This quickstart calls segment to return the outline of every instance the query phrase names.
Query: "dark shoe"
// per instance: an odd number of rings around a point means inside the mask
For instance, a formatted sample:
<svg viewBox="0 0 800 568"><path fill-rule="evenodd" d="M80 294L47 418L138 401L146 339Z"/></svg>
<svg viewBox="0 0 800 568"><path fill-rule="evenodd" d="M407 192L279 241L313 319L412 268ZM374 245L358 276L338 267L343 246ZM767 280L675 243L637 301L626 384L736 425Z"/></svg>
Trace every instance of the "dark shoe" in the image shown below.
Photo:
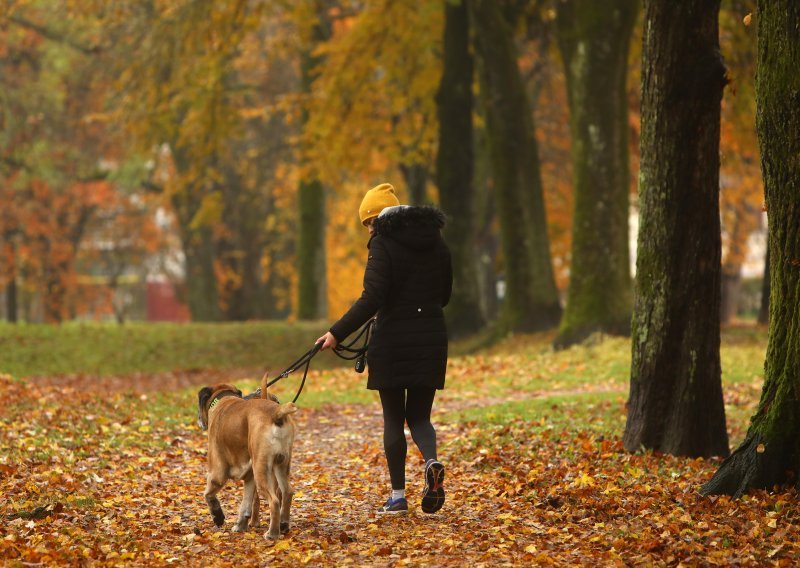
<svg viewBox="0 0 800 568"><path fill-rule="evenodd" d="M444 466L436 460L430 460L426 466L425 472L426 486L423 492L422 501L422 510L426 513L435 513L442 507L445 501L445 492L443 487L445 472Z"/></svg>
<svg viewBox="0 0 800 568"><path fill-rule="evenodd" d="M408 506L406 498L393 499L389 498L386 502L377 512L379 514L390 514L394 515L401 514L406 514L408 511Z"/></svg>

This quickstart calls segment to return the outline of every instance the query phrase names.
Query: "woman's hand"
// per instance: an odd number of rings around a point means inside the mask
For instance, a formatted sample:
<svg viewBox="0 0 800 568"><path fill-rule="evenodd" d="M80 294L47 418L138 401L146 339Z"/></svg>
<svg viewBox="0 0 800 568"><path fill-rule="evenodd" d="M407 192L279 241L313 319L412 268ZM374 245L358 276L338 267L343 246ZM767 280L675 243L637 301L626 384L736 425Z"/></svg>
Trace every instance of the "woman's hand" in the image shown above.
<svg viewBox="0 0 800 568"><path fill-rule="evenodd" d="M329 348L335 348L338 344L338 342L331 332L327 332L314 343L318 344L322 343L321 350L325 350Z"/></svg>

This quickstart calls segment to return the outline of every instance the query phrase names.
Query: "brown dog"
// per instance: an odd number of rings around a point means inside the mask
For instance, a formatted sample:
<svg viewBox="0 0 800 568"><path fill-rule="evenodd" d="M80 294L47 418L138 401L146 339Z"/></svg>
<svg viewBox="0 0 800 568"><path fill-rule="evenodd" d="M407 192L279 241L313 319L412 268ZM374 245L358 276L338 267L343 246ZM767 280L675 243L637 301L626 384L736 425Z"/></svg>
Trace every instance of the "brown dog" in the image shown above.
<svg viewBox="0 0 800 568"><path fill-rule="evenodd" d="M292 416L297 409L293 403L279 404L267 392L266 375L262 381L261 398L243 400L241 391L232 385L221 383L201 389L198 394L198 421L201 428L208 429L207 486L204 495L215 524L223 526L225 517L216 494L229 479L244 480L244 493L234 531L240 532L246 530L249 520L251 527L258 524L258 498L268 496L270 506L270 519L269 528L264 537L277 540L281 533L288 531L290 523L290 510L293 491L289 482L292 448L296 428Z"/></svg>

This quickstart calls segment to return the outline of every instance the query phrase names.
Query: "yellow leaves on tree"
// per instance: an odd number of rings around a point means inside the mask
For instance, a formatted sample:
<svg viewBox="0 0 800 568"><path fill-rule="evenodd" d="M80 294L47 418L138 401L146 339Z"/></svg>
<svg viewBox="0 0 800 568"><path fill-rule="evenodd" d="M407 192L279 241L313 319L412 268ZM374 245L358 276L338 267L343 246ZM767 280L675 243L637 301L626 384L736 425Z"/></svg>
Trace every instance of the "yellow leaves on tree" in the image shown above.
<svg viewBox="0 0 800 568"><path fill-rule="evenodd" d="M441 41L443 21L441 5L437 2L369 0L357 16L339 22L330 41L321 46L319 52L323 59L313 86L315 96L308 102L309 118L305 134L309 142L309 159L319 172L320 179L335 186L353 174L366 181L402 163L433 164L437 130L435 95L441 71L436 47Z"/></svg>

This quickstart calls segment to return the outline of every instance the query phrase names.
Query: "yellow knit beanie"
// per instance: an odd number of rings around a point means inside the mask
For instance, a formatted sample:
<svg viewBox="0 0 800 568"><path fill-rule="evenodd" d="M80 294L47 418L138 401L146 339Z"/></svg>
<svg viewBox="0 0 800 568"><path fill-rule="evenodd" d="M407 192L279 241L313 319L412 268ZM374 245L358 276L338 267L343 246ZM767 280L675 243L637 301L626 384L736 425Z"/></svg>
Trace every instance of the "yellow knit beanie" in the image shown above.
<svg viewBox="0 0 800 568"><path fill-rule="evenodd" d="M366 224L366 222L378 216L383 209L389 207L399 205L399 201L395 194L395 190L391 184L383 183L369 190L365 195L359 208L359 216L362 224Z"/></svg>

